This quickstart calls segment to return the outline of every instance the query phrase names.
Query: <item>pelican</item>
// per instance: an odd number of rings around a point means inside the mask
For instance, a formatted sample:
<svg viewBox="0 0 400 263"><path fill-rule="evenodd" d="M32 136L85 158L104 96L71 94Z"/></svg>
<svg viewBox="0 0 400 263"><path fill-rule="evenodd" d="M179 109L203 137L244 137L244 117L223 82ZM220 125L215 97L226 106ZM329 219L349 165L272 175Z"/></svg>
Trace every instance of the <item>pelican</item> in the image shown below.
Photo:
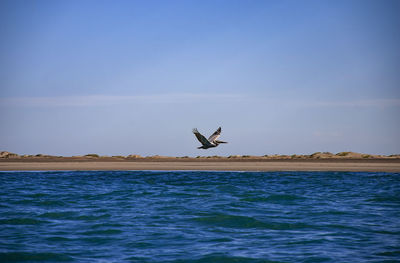
<svg viewBox="0 0 400 263"><path fill-rule="evenodd" d="M198 147L198 149L206 149L214 147L217 147L219 144L224 143L228 143L226 142L217 140L220 136L221 131L221 127L220 127L207 139L201 134L198 132L197 128L195 128L191 131L195 134L196 137L202 145L201 147Z"/></svg>

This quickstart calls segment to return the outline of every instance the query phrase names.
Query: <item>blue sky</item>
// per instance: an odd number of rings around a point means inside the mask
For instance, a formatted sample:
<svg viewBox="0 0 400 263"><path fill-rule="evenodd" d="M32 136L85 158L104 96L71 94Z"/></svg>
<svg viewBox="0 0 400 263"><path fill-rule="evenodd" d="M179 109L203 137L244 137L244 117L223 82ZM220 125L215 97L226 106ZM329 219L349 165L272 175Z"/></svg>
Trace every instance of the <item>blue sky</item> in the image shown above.
<svg viewBox="0 0 400 263"><path fill-rule="evenodd" d="M74 155L92 153L107 155L127 154L184 156L249 154L253 155L276 154L306 154L318 151L354 151L378 154L400 153L400 34L399 1L142 1L4 1L0 1L0 149L23 154L37 154ZM230 143L207 151L195 149L199 145L191 131L195 127L207 136L222 125L222 139Z"/></svg>

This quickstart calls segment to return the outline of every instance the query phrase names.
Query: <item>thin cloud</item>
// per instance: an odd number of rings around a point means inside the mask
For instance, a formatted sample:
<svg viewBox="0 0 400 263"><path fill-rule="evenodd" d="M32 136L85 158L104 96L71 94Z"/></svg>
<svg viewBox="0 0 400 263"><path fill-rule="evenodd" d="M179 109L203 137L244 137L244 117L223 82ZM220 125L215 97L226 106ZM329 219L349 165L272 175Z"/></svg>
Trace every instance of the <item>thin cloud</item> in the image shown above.
<svg viewBox="0 0 400 263"><path fill-rule="evenodd" d="M103 95L72 96L42 97L22 97L0 98L0 106L32 107L74 107L97 106L108 106L124 104L139 103L189 103L200 102L205 100L231 101L236 101L240 99L241 95L231 94L212 94L212 97L208 94L157 94L155 95L123 96Z"/></svg>
<svg viewBox="0 0 400 263"><path fill-rule="evenodd" d="M313 136L318 137L328 137L335 138L342 137L343 135L343 133L336 131L314 131L312 134Z"/></svg>
<svg viewBox="0 0 400 263"><path fill-rule="evenodd" d="M381 99L363 100L341 101L309 101L300 99L296 100L292 99L266 99L259 97L251 96L240 94L206 94L184 93L178 94L160 94L132 96L108 95L65 96L43 97L18 97L0 98L0 106L7 107L80 107L103 106L108 106L128 104L140 104L153 103L157 104L180 103L186 103L213 102L217 101L222 102L260 103L271 105L276 105L294 107L379 107L383 108L388 107L400 107L400 99Z"/></svg>
<svg viewBox="0 0 400 263"><path fill-rule="evenodd" d="M396 107L400 106L400 99L375 99L371 100L365 100L343 101L327 101L315 102L315 106L330 107Z"/></svg>

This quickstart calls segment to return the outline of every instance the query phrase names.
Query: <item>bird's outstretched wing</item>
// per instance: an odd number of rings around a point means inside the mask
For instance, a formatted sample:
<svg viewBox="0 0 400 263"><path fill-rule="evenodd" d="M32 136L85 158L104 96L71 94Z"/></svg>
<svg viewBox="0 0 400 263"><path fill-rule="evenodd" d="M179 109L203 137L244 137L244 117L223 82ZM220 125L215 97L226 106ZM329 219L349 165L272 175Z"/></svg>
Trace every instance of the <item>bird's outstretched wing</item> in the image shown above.
<svg viewBox="0 0 400 263"><path fill-rule="evenodd" d="M198 140L199 140L201 144L207 146L205 145L210 145L210 141L209 141L202 135L198 132L197 128L194 128L192 131L195 135Z"/></svg>
<svg viewBox="0 0 400 263"><path fill-rule="evenodd" d="M221 133L221 127L220 127L209 137L208 141L213 142L219 138Z"/></svg>

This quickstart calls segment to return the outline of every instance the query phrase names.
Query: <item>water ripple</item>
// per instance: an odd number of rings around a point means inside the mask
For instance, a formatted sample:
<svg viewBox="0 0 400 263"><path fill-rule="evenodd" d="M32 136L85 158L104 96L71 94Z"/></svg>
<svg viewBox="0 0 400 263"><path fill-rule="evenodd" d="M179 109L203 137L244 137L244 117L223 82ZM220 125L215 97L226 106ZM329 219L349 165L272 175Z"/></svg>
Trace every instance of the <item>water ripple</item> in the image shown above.
<svg viewBox="0 0 400 263"><path fill-rule="evenodd" d="M79 172L70 171L66 172L0 172L0 262L246 262L400 262L400 174L390 173L311 172L203 172L175 171L171 172L129 171L89 171Z"/></svg>

